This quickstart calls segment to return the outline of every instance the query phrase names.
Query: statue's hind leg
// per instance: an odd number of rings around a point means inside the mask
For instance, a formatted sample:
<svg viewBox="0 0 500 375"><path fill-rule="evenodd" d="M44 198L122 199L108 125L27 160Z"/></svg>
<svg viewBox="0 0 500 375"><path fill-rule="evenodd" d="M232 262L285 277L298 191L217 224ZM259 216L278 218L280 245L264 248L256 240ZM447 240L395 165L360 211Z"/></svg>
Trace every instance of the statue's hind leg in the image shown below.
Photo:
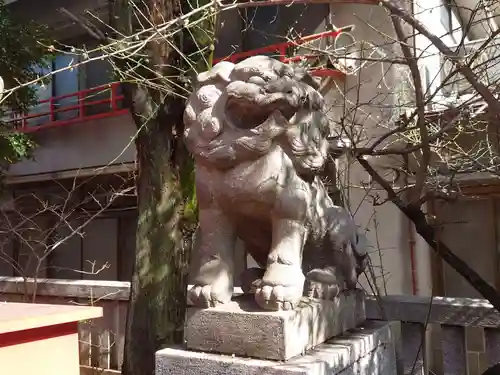
<svg viewBox="0 0 500 375"><path fill-rule="evenodd" d="M339 295L342 290L344 283L342 274L337 267L330 265L320 268L315 268L308 272L306 276L306 293L308 297L329 300L333 299Z"/></svg>

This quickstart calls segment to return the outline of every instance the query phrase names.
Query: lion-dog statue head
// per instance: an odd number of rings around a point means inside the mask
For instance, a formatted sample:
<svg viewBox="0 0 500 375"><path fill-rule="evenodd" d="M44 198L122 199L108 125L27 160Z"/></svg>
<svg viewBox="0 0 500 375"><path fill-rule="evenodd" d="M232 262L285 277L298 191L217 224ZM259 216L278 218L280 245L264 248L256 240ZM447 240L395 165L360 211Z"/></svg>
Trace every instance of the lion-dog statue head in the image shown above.
<svg viewBox="0 0 500 375"><path fill-rule="evenodd" d="M186 128L185 136L188 149L199 162L211 164L215 168L227 168L247 160L261 156L269 152L273 142L279 142L293 160L295 167L305 175L311 174L322 167L326 159L328 144L326 138L329 131L327 119L323 112L324 100L316 90L317 84L305 70L287 65L266 56L253 56L237 64L223 61L216 65L209 71L199 74L197 87L189 98L184 115L184 121Z"/></svg>

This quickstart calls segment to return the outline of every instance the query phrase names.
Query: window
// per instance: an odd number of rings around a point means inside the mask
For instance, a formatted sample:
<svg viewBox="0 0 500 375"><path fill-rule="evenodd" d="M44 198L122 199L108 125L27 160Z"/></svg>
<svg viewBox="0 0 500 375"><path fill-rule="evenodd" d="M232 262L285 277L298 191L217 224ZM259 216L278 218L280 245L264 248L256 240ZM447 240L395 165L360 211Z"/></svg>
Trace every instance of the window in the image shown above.
<svg viewBox="0 0 500 375"><path fill-rule="evenodd" d="M425 89L426 90L430 91L430 88L432 83L431 81L429 68L430 67L426 66L424 68Z"/></svg>
<svg viewBox="0 0 500 375"><path fill-rule="evenodd" d="M49 102L44 102L53 96L53 92L52 81L47 82L47 83L35 86L36 91L38 99L41 103L34 107L29 110L29 115L34 115L48 112L50 109ZM29 126L36 126L46 122L50 120L49 116L41 116L29 120L28 123ZM51 68L37 68L37 73L41 76L45 76L51 72Z"/></svg>
<svg viewBox="0 0 500 375"><path fill-rule="evenodd" d="M452 38L452 34L453 30L452 22L452 18L451 1L449 0L441 0L441 5L439 9L440 11L440 19L441 23L445 29L446 33L449 33Z"/></svg>
<svg viewBox="0 0 500 375"><path fill-rule="evenodd" d="M289 38L293 39L303 36L310 35L325 29L325 23L328 17L329 11L329 5L325 4L311 4L307 5L295 4L288 6L272 6L249 8L247 11L246 20L247 26L244 36L244 42L245 50L250 50L267 46L272 44L286 42Z"/></svg>
<svg viewBox="0 0 500 375"><path fill-rule="evenodd" d="M134 180L126 175L96 177L88 182L78 181L75 188L72 180L59 180L60 185L45 182L17 188L13 193L16 204L15 209L6 213L0 223L0 229L4 235L0 239L0 276L15 276L72 279L130 280L133 268L137 220L136 197L132 193L118 197L104 211L99 197L132 186Z"/></svg>
<svg viewBox="0 0 500 375"><path fill-rule="evenodd" d="M58 73L53 76L53 96L57 97L71 94L75 92L79 91L79 67L64 70ZM78 63L78 57L70 55L58 55L53 62L53 71L56 71ZM79 104L77 96L70 96L65 98L57 99L54 103L54 108L59 109ZM78 116L78 110L73 110L56 113L54 118L57 120L67 120Z"/></svg>
<svg viewBox="0 0 500 375"><path fill-rule="evenodd" d="M43 75L60 70L60 72L53 74L49 83L42 85L37 85L38 96L40 103L29 111L29 115L34 115L50 112L49 98L57 98L52 102L53 110L61 110L55 113L52 119L47 115L33 118L28 120L28 126L39 126L52 120L57 121L74 119L80 116L80 110L76 108L62 111L62 109L78 105L80 102L78 95L71 95L83 90L103 85L112 81L112 68L107 60L94 60L82 65L67 69L70 66L77 65L80 61L80 56L71 54L61 54L56 56L52 63L51 68L40 71L40 75ZM102 103L98 104L85 106L83 116L87 116L110 111L110 103ZM88 93L83 100L88 103L110 98L110 90L103 91Z"/></svg>

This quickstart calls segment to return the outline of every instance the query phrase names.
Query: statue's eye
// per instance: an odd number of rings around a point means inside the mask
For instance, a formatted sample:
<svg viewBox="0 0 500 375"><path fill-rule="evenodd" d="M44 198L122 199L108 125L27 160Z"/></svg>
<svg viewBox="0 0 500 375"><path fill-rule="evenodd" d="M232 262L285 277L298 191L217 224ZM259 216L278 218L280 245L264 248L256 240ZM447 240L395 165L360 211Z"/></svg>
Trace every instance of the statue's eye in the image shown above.
<svg viewBox="0 0 500 375"><path fill-rule="evenodd" d="M251 83L261 86L262 86L267 82L261 77L257 76L253 76L248 79L248 82Z"/></svg>
<svg viewBox="0 0 500 375"><path fill-rule="evenodd" d="M260 76L264 81L269 82L270 82L277 79L279 78L274 74L271 72L265 72Z"/></svg>

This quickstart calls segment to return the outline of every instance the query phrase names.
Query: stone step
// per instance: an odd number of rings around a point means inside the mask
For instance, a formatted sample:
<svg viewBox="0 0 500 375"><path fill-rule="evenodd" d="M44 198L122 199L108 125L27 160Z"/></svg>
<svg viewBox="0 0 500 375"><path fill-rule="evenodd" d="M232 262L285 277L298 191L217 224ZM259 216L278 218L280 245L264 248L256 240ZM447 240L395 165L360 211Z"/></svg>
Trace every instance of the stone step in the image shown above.
<svg viewBox="0 0 500 375"><path fill-rule="evenodd" d="M214 375L218 374L231 375L397 375L396 349L399 342L400 322L367 321L359 327L316 347L302 356L298 356L286 362L265 360L211 353L195 352L180 348L169 348L161 350L156 353L156 375Z"/></svg>

